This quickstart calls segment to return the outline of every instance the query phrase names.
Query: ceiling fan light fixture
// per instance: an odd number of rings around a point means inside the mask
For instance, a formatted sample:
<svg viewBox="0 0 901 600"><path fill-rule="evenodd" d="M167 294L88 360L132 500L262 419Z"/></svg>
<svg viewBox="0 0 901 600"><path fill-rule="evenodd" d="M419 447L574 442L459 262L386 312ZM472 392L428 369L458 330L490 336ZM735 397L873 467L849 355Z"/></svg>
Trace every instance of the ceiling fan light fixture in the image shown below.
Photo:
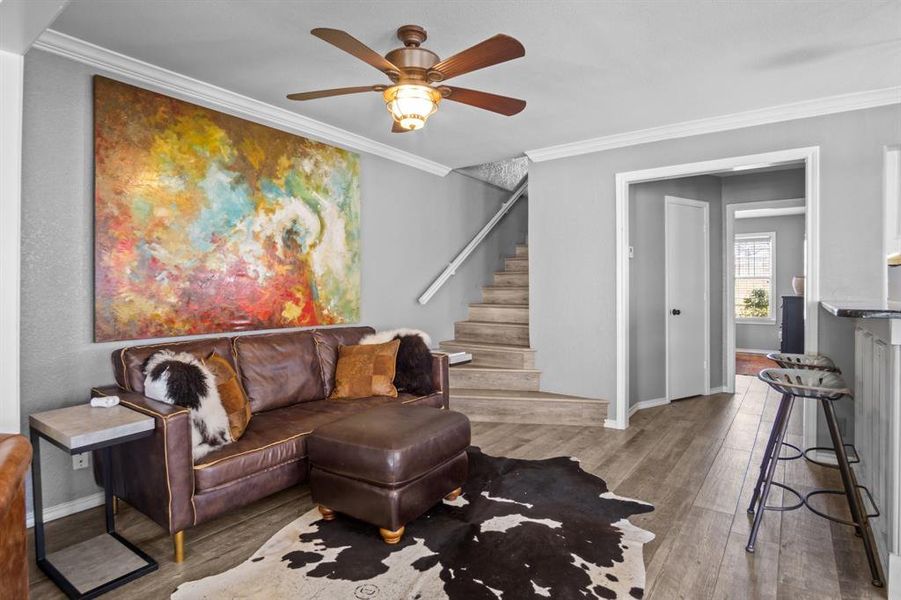
<svg viewBox="0 0 901 600"><path fill-rule="evenodd" d="M383 95L387 109L397 123L406 130L420 130L425 124L428 118L437 111L442 95L438 90L427 85L413 84L401 84L390 87L384 91Z"/></svg>

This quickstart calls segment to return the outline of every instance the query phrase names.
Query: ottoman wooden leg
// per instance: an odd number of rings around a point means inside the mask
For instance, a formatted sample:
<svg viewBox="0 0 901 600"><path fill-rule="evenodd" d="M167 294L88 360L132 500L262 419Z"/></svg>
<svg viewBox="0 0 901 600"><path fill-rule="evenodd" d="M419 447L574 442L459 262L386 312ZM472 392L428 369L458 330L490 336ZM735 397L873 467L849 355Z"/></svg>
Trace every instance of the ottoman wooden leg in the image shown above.
<svg viewBox="0 0 901 600"><path fill-rule="evenodd" d="M462 493L462 488L458 487L447 495L445 496L445 500L452 501L456 500Z"/></svg>
<svg viewBox="0 0 901 600"><path fill-rule="evenodd" d="M393 545L398 543L401 539L403 535L405 530L404 525L397 530L393 531L382 528L379 529L379 532L383 539L386 544Z"/></svg>
<svg viewBox="0 0 901 600"><path fill-rule="evenodd" d="M336 515L335 511L326 507L322 505L318 505L318 509L324 521L330 521L335 519Z"/></svg>

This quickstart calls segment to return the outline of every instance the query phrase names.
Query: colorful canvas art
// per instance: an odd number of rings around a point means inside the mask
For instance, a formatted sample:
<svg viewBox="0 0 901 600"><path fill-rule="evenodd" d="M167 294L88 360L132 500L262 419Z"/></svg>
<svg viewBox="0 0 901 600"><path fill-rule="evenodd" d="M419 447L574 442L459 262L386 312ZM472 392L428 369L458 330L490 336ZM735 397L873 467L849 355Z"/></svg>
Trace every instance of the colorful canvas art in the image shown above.
<svg viewBox="0 0 901 600"><path fill-rule="evenodd" d="M98 76L94 78L95 180L95 340L100 341L162 337L243 330L322 325L359 321L360 305L360 216L359 159L356 154L225 114Z"/></svg>

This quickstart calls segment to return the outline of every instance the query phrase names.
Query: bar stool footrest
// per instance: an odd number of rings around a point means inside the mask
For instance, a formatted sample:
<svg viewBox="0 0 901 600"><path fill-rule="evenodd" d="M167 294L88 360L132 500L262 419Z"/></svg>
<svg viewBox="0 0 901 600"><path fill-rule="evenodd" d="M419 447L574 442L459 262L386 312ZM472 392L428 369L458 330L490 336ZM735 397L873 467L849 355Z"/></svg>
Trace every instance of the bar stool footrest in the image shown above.
<svg viewBox="0 0 901 600"><path fill-rule="evenodd" d="M804 456L804 452L799 447L787 442L783 441L782 446L790 448L794 450L796 454L785 456L779 455L777 460L782 460L787 461L800 459Z"/></svg>
<svg viewBox="0 0 901 600"><path fill-rule="evenodd" d="M804 497L804 503L811 512L831 521L853 527L859 527L862 525L853 521L839 518L819 510L811 505L810 498L817 495L823 495L828 494L845 496L846 492L843 490L818 489L807 493ZM870 492L865 486L857 485L857 489L861 489L865 492L869 502L872 506L875 512L866 514L867 519L879 517L880 513Z"/></svg>
<svg viewBox="0 0 901 600"><path fill-rule="evenodd" d="M801 493L787 485L773 481L771 485L792 493L798 498L798 503L787 506L771 506L769 505L761 507L762 510L769 510L781 512L785 512L798 509L806 505L805 500Z"/></svg>
<svg viewBox="0 0 901 600"><path fill-rule="evenodd" d="M838 464L827 463L810 457L808 453L816 451L822 451L829 452L834 454L836 450L832 447L821 447L811 447L804 450L803 453L804 458L809 462L816 465L832 469L839 469ZM848 463L852 465L860 463L860 459L855 446L849 443L844 444L848 458Z"/></svg>
<svg viewBox="0 0 901 600"><path fill-rule="evenodd" d="M775 506L769 505L761 507L761 509L782 512L790 511L805 507L815 514L831 521L850 526L859 527L859 524L848 520L839 518L822 511L813 506L810 498L817 495L831 494L845 496L845 490L816 489L804 495L790 486L774 481L771 485L791 493L797 497L799 501L794 504L786 506ZM862 485L858 485L857 488L863 490L874 512L866 514L867 519L877 518L881 514L869 489Z"/></svg>

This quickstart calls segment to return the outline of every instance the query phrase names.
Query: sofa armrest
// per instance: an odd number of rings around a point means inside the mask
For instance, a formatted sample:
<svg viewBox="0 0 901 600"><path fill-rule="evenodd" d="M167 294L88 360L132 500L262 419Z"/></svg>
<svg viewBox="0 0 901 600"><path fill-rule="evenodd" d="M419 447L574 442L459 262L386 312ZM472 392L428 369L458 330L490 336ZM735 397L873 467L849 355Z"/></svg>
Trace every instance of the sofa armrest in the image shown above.
<svg viewBox="0 0 901 600"><path fill-rule="evenodd" d="M112 492L172 533L180 531L193 526L195 517L193 503L194 486L190 411L183 407L171 405L148 398L138 393L125 391L115 386L92 388L93 396L119 395L121 405L153 417L156 425L153 435L111 447ZM100 452L95 452L95 477L99 475L102 457Z"/></svg>
<svg viewBox="0 0 901 600"><path fill-rule="evenodd" d="M442 398L442 405L445 409L449 408L449 369L448 354L440 352L432 352L432 375L434 384L436 388L436 392L441 394Z"/></svg>
<svg viewBox="0 0 901 600"><path fill-rule="evenodd" d="M32 450L29 441L24 436L0 434L0 519L2 519L11 508L23 482L31 463Z"/></svg>
<svg viewBox="0 0 901 600"><path fill-rule="evenodd" d="M28 566L30 562L27 551L25 519L25 477L31 461L32 449L28 440L22 435L0 435L0 598L28 598L29 587Z"/></svg>

